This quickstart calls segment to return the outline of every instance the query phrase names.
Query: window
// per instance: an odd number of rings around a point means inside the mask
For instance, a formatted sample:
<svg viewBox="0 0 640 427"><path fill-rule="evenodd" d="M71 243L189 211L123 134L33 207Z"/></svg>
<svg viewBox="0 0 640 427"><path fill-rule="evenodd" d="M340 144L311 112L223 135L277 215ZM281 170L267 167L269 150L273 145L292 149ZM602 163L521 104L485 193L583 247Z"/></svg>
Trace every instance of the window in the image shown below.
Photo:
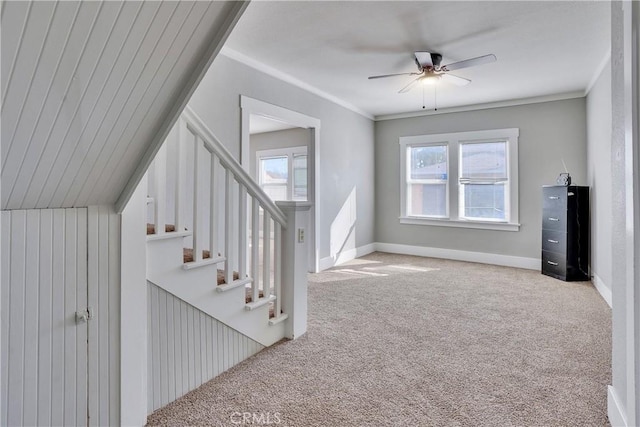
<svg viewBox="0 0 640 427"><path fill-rule="evenodd" d="M400 137L401 157L401 223L494 229L518 231L518 178L517 169L518 157L517 153L518 129L500 129L496 130L404 137Z"/></svg>
<svg viewBox="0 0 640 427"><path fill-rule="evenodd" d="M258 183L272 200L277 201L288 200L307 201L307 149L304 147L297 147L259 151L256 154L256 158L258 179Z"/></svg>

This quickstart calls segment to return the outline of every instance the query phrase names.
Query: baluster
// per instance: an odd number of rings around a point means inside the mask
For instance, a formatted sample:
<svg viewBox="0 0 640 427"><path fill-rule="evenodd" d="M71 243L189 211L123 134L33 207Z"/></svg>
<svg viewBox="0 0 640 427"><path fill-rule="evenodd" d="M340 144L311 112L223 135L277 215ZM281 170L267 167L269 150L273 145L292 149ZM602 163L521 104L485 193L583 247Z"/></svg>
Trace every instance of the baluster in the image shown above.
<svg viewBox="0 0 640 427"><path fill-rule="evenodd" d="M225 182L225 226L226 230L225 237L225 282L228 284L232 283L233 279L233 250L232 246L233 228L233 203L233 177L230 169L226 169Z"/></svg>
<svg viewBox="0 0 640 427"><path fill-rule="evenodd" d="M199 175L200 171L199 164L199 148L201 144L200 137L195 134L194 143L194 161L193 165L194 183L193 208L193 228L192 232L193 252L193 260L197 262L202 260L202 245L199 234L200 218L199 200L200 182Z"/></svg>
<svg viewBox="0 0 640 427"><path fill-rule="evenodd" d="M186 147L186 141L188 141L188 130L186 122L183 118L180 118L178 122L178 135L176 143L176 150L175 163L176 167L175 194L175 223L176 231L180 232L184 231L184 220L182 216L182 209L185 199L182 189L185 177L186 177L186 155L185 151Z"/></svg>
<svg viewBox="0 0 640 427"><path fill-rule="evenodd" d="M258 300L259 294L259 278L260 274L259 267L259 259L260 255L259 250L259 211L260 207L257 199L253 198L252 201L252 222L251 231L252 249L251 262L252 266L251 271L253 281L252 286L252 301L254 302Z"/></svg>
<svg viewBox="0 0 640 427"><path fill-rule="evenodd" d="M243 280L246 276L247 262L247 191L245 186L239 183L239 224L238 228L239 232L238 257L238 270L239 278Z"/></svg>
<svg viewBox="0 0 640 427"><path fill-rule="evenodd" d="M166 144L163 144L158 151L155 159L154 178L155 190L154 205L155 231L156 235L160 235L165 234L166 214L166 209L167 169L167 151Z"/></svg>
<svg viewBox="0 0 640 427"><path fill-rule="evenodd" d="M216 258L218 253L217 246L217 217L216 213L217 203L216 196L217 194L216 187L218 176L218 163L215 154L210 152L210 159L211 163L210 168L210 216L209 215L210 223L209 225L210 229L210 246L211 258Z"/></svg>
<svg viewBox="0 0 640 427"><path fill-rule="evenodd" d="M282 234L282 225L274 221L274 233L275 231L274 240L274 283L275 295L276 297L274 314L276 319L280 316L282 303L281 296L281 280L282 246L281 242Z"/></svg>
<svg viewBox="0 0 640 427"><path fill-rule="evenodd" d="M263 235L263 287L264 297L268 298L270 294L270 275L271 271L270 260L270 226L271 218L269 212L266 210L263 211L264 216Z"/></svg>

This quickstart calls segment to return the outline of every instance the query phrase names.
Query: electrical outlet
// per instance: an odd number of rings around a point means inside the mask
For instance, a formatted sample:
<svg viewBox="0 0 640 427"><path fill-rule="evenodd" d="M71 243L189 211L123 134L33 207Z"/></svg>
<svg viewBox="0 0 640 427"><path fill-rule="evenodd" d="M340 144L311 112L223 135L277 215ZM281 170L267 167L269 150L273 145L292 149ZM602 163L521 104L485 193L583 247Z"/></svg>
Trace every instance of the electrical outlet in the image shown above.
<svg viewBox="0 0 640 427"><path fill-rule="evenodd" d="M299 228L298 231L298 243L304 243L305 237L305 231L303 228Z"/></svg>

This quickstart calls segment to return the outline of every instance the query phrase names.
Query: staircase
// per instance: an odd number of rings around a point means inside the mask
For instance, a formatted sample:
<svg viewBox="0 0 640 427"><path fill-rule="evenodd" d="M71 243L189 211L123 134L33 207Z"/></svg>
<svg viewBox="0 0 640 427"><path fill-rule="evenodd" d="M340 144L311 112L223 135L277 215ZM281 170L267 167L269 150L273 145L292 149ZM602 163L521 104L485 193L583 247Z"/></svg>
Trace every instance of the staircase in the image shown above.
<svg viewBox="0 0 640 427"><path fill-rule="evenodd" d="M147 173L148 186L147 209L147 280L151 283L263 346L269 346L285 337L295 338L306 330L306 245L295 236L306 227L309 204L305 202L290 202L274 203L218 140L195 113L187 107L161 147Z"/></svg>

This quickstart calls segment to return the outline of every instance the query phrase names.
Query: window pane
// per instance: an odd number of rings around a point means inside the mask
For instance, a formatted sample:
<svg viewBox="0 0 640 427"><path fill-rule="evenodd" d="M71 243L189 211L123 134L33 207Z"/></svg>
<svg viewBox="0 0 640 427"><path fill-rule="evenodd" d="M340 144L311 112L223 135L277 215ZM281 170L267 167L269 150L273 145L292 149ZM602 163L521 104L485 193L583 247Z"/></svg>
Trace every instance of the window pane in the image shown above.
<svg viewBox="0 0 640 427"><path fill-rule="evenodd" d="M436 145L438 146L410 147L410 175L411 179L447 179L447 151L446 146L442 145Z"/></svg>
<svg viewBox="0 0 640 427"><path fill-rule="evenodd" d="M261 171L260 184L285 184L285 189L288 177L288 156L279 156L281 157L276 157L260 159L261 165L260 169Z"/></svg>
<svg viewBox="0 0 640 427"><path fill-rule="evenodd" d="M463 193L464 209L463 216L467 218L501 220L506 220L505 207L505 184L461 184L460 189Z"/></svg>
<svg viewBox="0 0 640 427"><path fill-rule="evenodd" d="M446 184L410 184L408 187L409 215L420 216L447 217L447 208L446 204L447 200L446 188Z"/></svg>
<svg viewBox="0 0 640 427"><path fill-rule="evenodd" d="M468 143L460 145L461 165L462 169L461 178L481 179L496 178L507 178L506 159L506 142L489 142L487 143Z"/></svg>
<svg viewBox="0 0 640 427"><path fill-rule="evenodd" d="M293 161L293 200L298 200L307 201L307 155L295 155Z"/></svg>

